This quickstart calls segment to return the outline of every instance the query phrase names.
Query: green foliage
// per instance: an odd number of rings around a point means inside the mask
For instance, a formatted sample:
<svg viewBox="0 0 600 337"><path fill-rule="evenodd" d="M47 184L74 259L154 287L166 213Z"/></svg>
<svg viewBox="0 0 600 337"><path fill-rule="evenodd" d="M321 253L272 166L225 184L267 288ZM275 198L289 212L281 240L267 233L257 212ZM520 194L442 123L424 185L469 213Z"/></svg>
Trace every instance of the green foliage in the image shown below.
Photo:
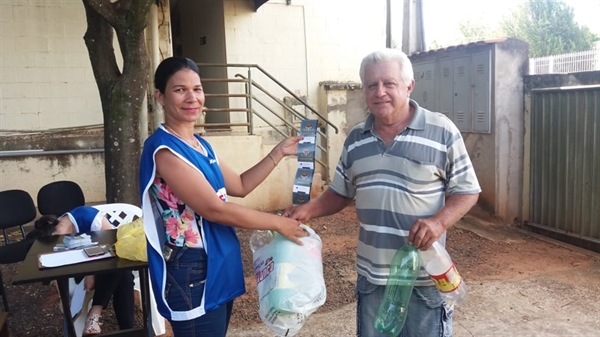
<svg viewBox="0 0 600 337"><path fill-rule="evenodd" d="M467 20L459 22L459 30L462 35L462 37L458 43L461 44L485 40L495 38L500 36L499 32L480 20Z"/></svg>
<svg viewBox="0 0 600 337"><path fill-rule="evenodd" d="M448 45L458 45L501 37L502 35L496 27L493 27L479 19L466 19L468 20L463 20L458 23L458 29L460 34L455 36L453 39L443 44L436 40L434 40L428 45L428 49L436 49L444 47Z"/></svg>
<svg viewBox="0 0 600 337"><path fill-rule="evenodd" d="M573 8L559 0L529 0L521 5L503 20L501 24L501 29L506 36L518 38L530 43L530 57L540 57L592 49L592 44L600 38L591 32L588 27L581 26L575 22Z"/></svg>

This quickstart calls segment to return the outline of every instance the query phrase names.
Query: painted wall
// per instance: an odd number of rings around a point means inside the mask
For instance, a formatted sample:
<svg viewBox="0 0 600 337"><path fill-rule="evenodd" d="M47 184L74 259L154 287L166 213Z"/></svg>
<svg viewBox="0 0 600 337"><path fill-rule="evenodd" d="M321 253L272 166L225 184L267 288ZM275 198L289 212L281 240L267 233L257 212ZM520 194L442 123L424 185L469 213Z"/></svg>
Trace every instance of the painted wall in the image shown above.
<svg viewBox="0 0 600 337"><path fill-rule="evenodd" d="M318 106L319 83L323 81L357 81L359 63L364 55L385 45L385 0L371 0L368 7L360 2L328 1L295 1L289 6L283 1L271 0L254 13L249 0L215 0L211 1L189 1L186 13L195 14L193 23L188 20L185 27L190 33L183 50L198 61L219 62L224 52L228 63L255 63L260 65L313 106ZM97 125L103 122L99 98L83 38L86 28L85 12L81 0L43 0L35 1L3 0L0 5L0 135L10 134L10 130L42 130ZM0 189L13 188L15 183L26 180L25 188L34 195L43 184L63 178L76 180L91 177L81 182L90 202L102 202L104 195L103 167L97 154L71 154L28 158L2 157L0 164ZM243 171L269 150L280 139L268 126L260 132L264 136L259 143L251 137L243 143L235 136L211 136L210 140L223 145L217 149L231 155L221 155L237 170ZM243 201L247 206L272 209L286 207L296 166L292 159L280 165L264 186ZM171 56L171 43L169 5L167 0L158 10L161 58ZM282 100L290 94L276 88L273 83L265 82L264 86ZM208 51L201 49L198 38L207 36L207 46L216 43L219 47ZM13 149L45 149L23 141ZM232 113L231 122L246 120L243 113ZM335 150L332 154L334 166L340 153ZM238 69L229 72L230 77L245 70ZM239 146L251 150L240 155ZM274 117L268 117L270 121L283 124ZM0 151L7 150L3 139ZM262 82L264 78L257 75L256 80ZM78 148L76 139L71 148Z"/></svg>
<svg viewBox="0 0 600 337"><path fill-rule="evenodd" d="M79 0L42 0L36 1L2 0L0 4L0 132L8 130L43 130L68 127L102 124L103 120L100 99L83 37L87 28L86 18L83 3ZM168 1L164 1L167 5L159 7L158 13L161 54L165 57L171 55L170 38L170 17L168 13ZM114 45L118 66L123 65L116 37Z"/></svg>
<svg viewBox="0 0 600 337"><path fill-rule="evenodd" d="M258 64L278 79L294 93L305 98L312 107L319 106L319 83L325 81L359 81L358 72L360 62L365 55L374 50L385 47L385 0L370 0L368 6L358 1L293 1L291 5L286 5L285 1L271 0L254 12L250 1L240 0L224 0L225 18L225 29L227 45L227 63L249 63ZM271 82L257 74L256 80L280 98L290 96ZM230 85L230 92L241 92L242 87ZM268 114L270 120L280 124L282 123ZM230 77L241 70L230 70ZM284 109L275 107L279 112Z"/></svg>
<svg viewBox="0 0 600 337"><path fill-rule="evenodd" d="M1 71L0 82L0 130L35 130L80 125L99 124L103 121L99 97L83 38L86 28L85 12L81 1L65 1L45 0L33 2L15 1L1 1L0 8Z"/></svg>
<svg viewBox="0 0 600 337"><path fill-rule="evenodd" d="M329 137L328 148L328 156L329 168L328 177L331 182L333 180L337 164L340 157L345 139L354 126L362 122L366 119L368 112L361 83L351 82L338 82L328 81L320 84L320 111L325 111L327 117L332 123L338 127L338 133L329 125L327 132Z"/></svg>
<svg viewBox="0 0 600 337"><path fill-rule="evenodd" d="M224 17L222 1L218 0L209 1L179 0L174 9L179 18L180 41L182 48L182 55L191 59L198 63L226 63L226 48L224 26ZM200 67L202 78L227 78L227 68L215 67ZM203 86L206 93L227 93L227 83L204 82ZM209 112L206 117L206 123L228 123L229 119L227 113ZM228 108L228 98L207 98L205 105L210 108Z"/></svg>
<svg viewBox="0 0 600 337"><path fill-rule="evenodd" d="M53 181L71 180L76 182L82 187L87 203L105 203L104 153L83 153L91 148L102 148L102 138L101 130L96 130L90 135L83 133L67 136L59 147L49 149L60 150L68 144L77 144L80 148L81 153L65 154L17 156L3 153L0 159L0 190L19 189L27 191L35 200L37 193L42 186ZM293 156L281 161L264 183L245 198L231 198L231 201L250 207L263 210L271 210L282 209L291 205L291 199L293 180L297 166L297 161ZM262 136L239 135L212 136L208 139L221 161L225 162L237 172L242 173L267 155L274 145L264 143ZM22 148L18 139L11 142L1 143L8 148ZM27 143L37 143L37 139L28 139ZM321 186L315 185L312 190L319 191Z"/></svg>
<svg viewBox="0 0 600 337"><path fill-rule="evenodd" d="M523 160L524 116L524 78L528 73L529 48L526 43L516 40L510 40L495 45L495 76L494 80L495 92L493 103L495 113L494 118L495 126L496 178L495 182L496 190L495 211L497 215L509 222L518 222L521 216L522 206Z"/></svg>

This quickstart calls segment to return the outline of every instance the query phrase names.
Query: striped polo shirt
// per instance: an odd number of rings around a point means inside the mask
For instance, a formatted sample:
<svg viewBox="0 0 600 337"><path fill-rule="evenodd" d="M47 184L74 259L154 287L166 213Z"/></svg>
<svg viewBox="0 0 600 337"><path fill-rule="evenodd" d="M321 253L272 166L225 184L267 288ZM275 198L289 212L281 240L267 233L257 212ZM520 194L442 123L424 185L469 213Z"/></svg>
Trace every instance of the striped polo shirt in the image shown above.
<svg viewBox="0 0 600 337"><path fill-rule="evenodd" d="M352 129L345 141L334 179L330 187L333 192L347 198L355 198L357 215L360 225L356 267L358 274L363 275L373 284L385 285L389 274L389 266L394 254L406 241L411 227L417 219L430 217L436 214L444 205L446 195L467 194L478 194L481 190L461 135L459 130L445 115L424 109L411 99L410 103L416 110L408 126L396 136L390 146L386 146L373 128L374 117L370 114L365 121ZM433 285L422 267L415 286ZM440 244L445 245L445 233L439 239Z"/></svg>

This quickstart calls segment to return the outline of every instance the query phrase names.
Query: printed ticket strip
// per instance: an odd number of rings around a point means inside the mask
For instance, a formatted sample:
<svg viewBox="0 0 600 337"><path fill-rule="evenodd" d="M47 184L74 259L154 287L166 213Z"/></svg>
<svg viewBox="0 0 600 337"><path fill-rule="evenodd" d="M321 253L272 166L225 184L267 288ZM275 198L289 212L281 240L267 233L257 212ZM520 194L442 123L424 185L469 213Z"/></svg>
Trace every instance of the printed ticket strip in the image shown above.
<svg viewBox="0 0 600 337"><path fill-rule="evenodd" d="M292 202L294 205L298 205L306 203L310 200L310 195L315 165L316 134L317 130L317 120L303 120L301 123L299 135L305 137L299 142L298 149L298 169L294 181L292 197Z"/></svg>

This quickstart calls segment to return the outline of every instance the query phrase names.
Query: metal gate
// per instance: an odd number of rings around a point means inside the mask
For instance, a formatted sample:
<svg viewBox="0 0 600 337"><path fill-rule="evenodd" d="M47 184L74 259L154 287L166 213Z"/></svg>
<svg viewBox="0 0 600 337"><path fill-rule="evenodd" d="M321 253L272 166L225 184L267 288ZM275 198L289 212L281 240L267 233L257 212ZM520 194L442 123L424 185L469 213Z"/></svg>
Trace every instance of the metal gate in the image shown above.
<svg viewBox="0 0 600 337"><path fill-rule="evenodd" d="M530 116L528 129L530 130L529 151L529 174L525 182L529 188L529 200L524 220L527 225L544 233L589 249L600 251L600 85L585 85L581 86L530 89Z"/></svg>

